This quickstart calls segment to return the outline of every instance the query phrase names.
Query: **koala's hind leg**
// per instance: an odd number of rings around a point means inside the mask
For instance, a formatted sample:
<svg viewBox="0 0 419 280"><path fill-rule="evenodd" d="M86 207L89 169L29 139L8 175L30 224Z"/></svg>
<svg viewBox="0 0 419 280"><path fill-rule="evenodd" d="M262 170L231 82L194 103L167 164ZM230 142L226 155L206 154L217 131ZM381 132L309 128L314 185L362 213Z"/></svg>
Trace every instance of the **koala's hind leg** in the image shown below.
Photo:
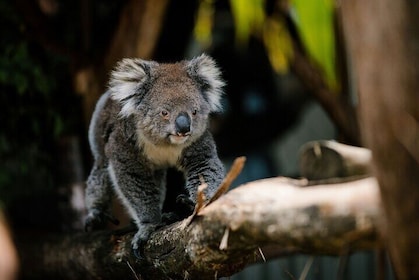
<svg viewBox="0 0 419 280"><path fill-rule="evenodd" d="M133 219L138 227L138 231L132 239L132 247L137 255L141 256L142 247L149 237L151 233L157 229L161 224L161 214L165 193L165 187L164 185L166 173L162 170L153 171L139 164L131 162L126 162L122 163L118 160L110 161L109 168L109 173L117 194Z"/></svg>
<svg viewBox="0 0 419 280"><path fill-rule="evenodd" d="M97 229L104 228L107 222L109 221L115 224L119 223L110 213L110 209L112 194L111 182L109 176L108 171L106 166L98 166L96 162L87 180L86 197L86 205L88 210L88 214L85 223L85 230L88 231L93 229Z"/></svg>

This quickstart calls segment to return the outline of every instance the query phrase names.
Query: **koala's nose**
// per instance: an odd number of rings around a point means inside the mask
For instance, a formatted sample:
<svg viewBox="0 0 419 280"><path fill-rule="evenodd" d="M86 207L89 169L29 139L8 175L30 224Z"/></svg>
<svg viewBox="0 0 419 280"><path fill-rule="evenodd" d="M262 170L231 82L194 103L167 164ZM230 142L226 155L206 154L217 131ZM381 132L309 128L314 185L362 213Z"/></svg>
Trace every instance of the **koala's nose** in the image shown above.
<svg viewBox="0 0 419 280"><path fill-rule="evenodd" d="M180 113L177 117L175 121L176 132L179 134L185 134L189 132L190 132L190 127L191 123L190 122L190 118L188 114L186 113Z"/></svg>

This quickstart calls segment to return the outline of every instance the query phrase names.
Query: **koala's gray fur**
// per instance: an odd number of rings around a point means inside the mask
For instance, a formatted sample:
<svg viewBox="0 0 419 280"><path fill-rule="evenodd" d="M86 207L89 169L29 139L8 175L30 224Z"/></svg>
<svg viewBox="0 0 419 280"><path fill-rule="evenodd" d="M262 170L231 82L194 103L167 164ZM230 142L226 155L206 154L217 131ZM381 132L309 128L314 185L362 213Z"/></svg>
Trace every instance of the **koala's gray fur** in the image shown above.
<svg viewBox="0 0 419 280"><path fill-rule="evenodd" d="M87 181L86 200L88 211L86 222L86 228L94 228L101 225L110 217L109 209L112 192L116 193L138 226L138 230L131 243L136 251L140 243L146 241L151 233L161 221L161 214L165 191L166 168L174 167L183 172L186 180L186 188L192 201L196 203L197 187L201 184L200 177L207 184L206 195L207 199L211 198L224 177L224 167L217 155L215 143L208 129L208 118L210 113L219 110L223 84L220 75L220 71L210 57L202 55L189 61L184 61L172 64L160 64L156 62L137 59L122 59L111 74L108 91L101 97L96 106L89 129L89 140L94 159L94 165Z"/></svg>

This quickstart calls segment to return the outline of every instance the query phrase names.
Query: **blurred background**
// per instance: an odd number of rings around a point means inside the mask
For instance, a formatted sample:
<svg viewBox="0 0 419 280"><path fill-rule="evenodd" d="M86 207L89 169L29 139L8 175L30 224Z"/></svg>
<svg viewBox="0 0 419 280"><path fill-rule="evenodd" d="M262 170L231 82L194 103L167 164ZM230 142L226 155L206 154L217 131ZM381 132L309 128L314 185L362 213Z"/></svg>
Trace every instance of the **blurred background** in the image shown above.
<svg viewBox="0 0 419 280"><path fill-rule="evenodd" d="M117 61L124 57L137 57L164 62L172 62L191 58L204 52L212 56L220 67L226 82L223 113L213 116L211 127L217 143L220 156L228 167L237 156L247 156L245 169L236 181L235 186L257 179L276 176L299 177L298 156L300 146L311 140L332 139L355 145L360 144L356 115L356 98L352 91L344 39L339 17L339 7L333 0L137 0L78 0L17 0L13 1L0 1L0 19L2 27L0 50L0 111L2 123L0 131L0 204L13 236L30 234L34 236L47 232L70 232L83 230L84 202L84 182L90 169L92 160L87 141L87 128L96 101L105 90L109 72ZM231 279L298 279L307 270L306 279L373 279L389 268L386 264L381 265L373 251L339 257L295 256L253 266L236 275Z"/></svg>

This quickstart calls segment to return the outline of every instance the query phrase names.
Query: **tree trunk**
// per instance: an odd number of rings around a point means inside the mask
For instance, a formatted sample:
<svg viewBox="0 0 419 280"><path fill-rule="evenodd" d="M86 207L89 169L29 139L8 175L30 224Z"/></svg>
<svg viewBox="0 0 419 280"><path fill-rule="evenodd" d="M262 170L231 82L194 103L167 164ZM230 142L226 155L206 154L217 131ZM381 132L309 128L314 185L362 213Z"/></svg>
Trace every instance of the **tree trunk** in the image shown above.
<svg viewBox="0 0 419 280"><path fill-rule="evenodd" d="M413 1L372 0L368 1L355 0L353 1L341 1L345 32L349 45L350 55L354 63L355 79L358 84L362 133L366 146L372 150L374 170L380 186L382 200L386 221L385 233L387 243L396 272L400 279L419 279L419 260L417 256L419 249L419 176L419 66L419 2Z"/></svg>
<svg viewBox="0 0 419 280"><path fill-rule="evenodd" d="M103 60L97 64L89 66L83 69L79 69L75 75L75 87L77 91L84 96L84 109L86 120L86 124L90 123L90 118L97 100L106 88L106 84L110 70L112 69L117 61L125 57L139 57L145 59L151 59L155 46L159 37L168 1L166 0L145 0L141 1L135 0L130 0L126 5L119 16L120 20L117 27L114 35Z"/></svg>

